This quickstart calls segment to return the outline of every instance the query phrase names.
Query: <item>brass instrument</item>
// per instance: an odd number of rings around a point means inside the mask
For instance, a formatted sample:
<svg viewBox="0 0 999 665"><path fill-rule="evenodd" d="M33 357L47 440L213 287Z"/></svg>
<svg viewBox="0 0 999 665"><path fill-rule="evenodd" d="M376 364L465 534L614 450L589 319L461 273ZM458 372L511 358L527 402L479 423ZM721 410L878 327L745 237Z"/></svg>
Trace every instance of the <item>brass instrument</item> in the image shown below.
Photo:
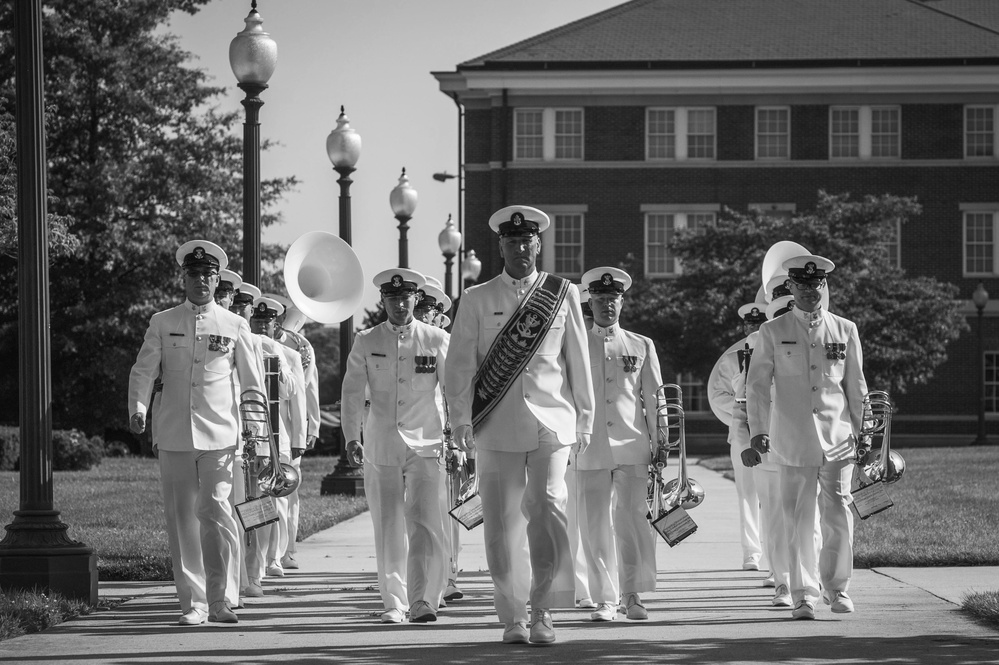
<svg viewBox="0 0 999 665"><path fill-rule="evenodd" d="M248 449L255 451L256 445L266 439L269 447L270 460L267 466L260 470L257 480L260 491L264 494L275 497L284 497L294 492L301 484L301 476L297 468L280 460L279 432L274 423L279 423L278 410L278 356L265 356L266 380L268 391L275 399L269 400L267 396L257 390L247 390L242 393L239 409L244 428L243 433L245 443L244 456ZM248 489L247 496L251 495Z"/></svg>
<svg viewBox="0 0 999 665"><path fill-rule="evenodd" d="M688 509L698 506L703 502L705 495L703 488L687 474L687 464L685 434L685 420L682 402L682 391L678 384L665 384L657 389L657 428L660 438L665 441L668 448L676 448L679 452L679 466L677 478L664 483L663 500L668 510L678 505Z"/></svg>
<svg viewBox="0 0 999 665"><path fill-rule="evenodd" d="M320 323L329 324L340 322L352 316L360 305L364 288L364 277L359 259L349 244L333 234L325 231L314 231L302 235L289 248L285 256L284 271L285 284L290 298L301 315ZM298 314L292 313L291 321L286 315L287 328L292 328L299 320Z"/></svg>
<svg viewBox="0 0 999 665"><path fill-rule="evenodd" d="M468 474L466 466L461 463L461 457L453 436L446 397L443 393L442 386L442 396L445 420L443 430L441 458L443 462L446 475L447 502L450 510L457 507L462 496L461 488L464 482L468 480ZM456 526L448 519L445 529L452 529L448 541L450 545L449 558L449 580L457 579L458 567L459 539Z"/></svg>
<svg viewBox="0 0 999 665"><path fill-rule="evenodd" d="M894 407L887 392L875 390L867 393L864 398L863 405L864 413L859 448L870 451L875 436L881 436L881 446L877 453L867 455L867 460L858 464L855 473L855 486L863 486L878 482L889 484L897 482L905 472L905 461L899 453L890 449L890 441L891 423Z"/></svg>

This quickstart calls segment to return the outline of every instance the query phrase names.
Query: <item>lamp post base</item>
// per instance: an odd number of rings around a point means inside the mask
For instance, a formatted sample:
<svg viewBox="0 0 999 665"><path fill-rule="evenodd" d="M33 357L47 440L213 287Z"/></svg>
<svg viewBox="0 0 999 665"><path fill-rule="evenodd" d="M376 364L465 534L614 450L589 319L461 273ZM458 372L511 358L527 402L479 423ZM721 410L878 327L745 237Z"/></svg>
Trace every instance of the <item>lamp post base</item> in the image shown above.
<svg viewBox="0 0 999 665"><path fill-rule="evenodd" d="M986 436L983 434L976 437L969 445L975 446L986 445L993 445L993 442Z"/></svg>
<svg viewBox="0 0 999 665"><path fill-rule="evenodd" d="M66 525L59 520L58 511L15 511L14 523L6 526L7 534L0 544L0 591L37 589L56 592L66 597L94 604L98 602L98 584L97 555L93 549L68 537Z"/></svg>
<svg viewBox="0 0 999 665"><path fill-rule="evenodd" d="M338 494L365 497L363 470L351 467L342 457L333 472L325 476L321 482L320 495Z"/></svg>

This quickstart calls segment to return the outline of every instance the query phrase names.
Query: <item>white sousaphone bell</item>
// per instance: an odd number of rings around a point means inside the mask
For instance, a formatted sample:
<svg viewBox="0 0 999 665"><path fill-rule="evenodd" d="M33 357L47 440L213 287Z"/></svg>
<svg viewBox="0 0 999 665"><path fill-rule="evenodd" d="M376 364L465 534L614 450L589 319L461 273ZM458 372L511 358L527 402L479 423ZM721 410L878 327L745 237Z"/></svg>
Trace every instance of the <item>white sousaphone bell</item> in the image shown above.
<svg viewBox="0 0 999 665"><path fill-rule="evenodd" d="M787 275L782 266L785 261L800 256L813 254L810 250L795 242L785 240L778 242L771 246L765 255L761 270L762 285L765 290L770 281L775 277L782 274ZM828 311L829 306L829 289L827 284L820 293L822 309ZM772 299L772 293L765 293L765 297L768 304Z"/></svg>
<svg viewBox="0 0 999 665"><path fill-rule="evenodd" d="M290 323L286 316L286 327L305 323L297 319L299 314L320 323L329 324L341 322L352 316L360 305L363 296L364 278L360 261L350 245L334 234L323 231L313 231L300 236L289 248L285 256L284 275L287 291L298 312Z"/></svg>

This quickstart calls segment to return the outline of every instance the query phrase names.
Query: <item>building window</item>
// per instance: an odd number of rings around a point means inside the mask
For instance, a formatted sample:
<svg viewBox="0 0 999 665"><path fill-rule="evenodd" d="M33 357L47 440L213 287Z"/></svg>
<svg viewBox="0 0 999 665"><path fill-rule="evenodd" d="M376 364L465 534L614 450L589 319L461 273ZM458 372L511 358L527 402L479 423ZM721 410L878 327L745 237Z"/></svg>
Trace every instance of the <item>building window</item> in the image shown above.
<svg viewBox="0 0 999 665"><path fill-rule="evenodd" d="M895 220L894 224L892 225L888 235L881 243L884 250L889 265L897 268L901 268L900 246L901 226L901 220Z"/></svg>
<svg viewBox="0 0 999 665"><path fill-rule="evenodd" d="M796 210L796 204L792 203L750 203L747 207L748 211L757 213L763 216L776 219L784 219L789 220L794 217Z"/></svg>
<svg viewBox="0 0 999 665"><path fill-rule="evenodd" d="M583 215L578 213L556 214L552 216L552 223L554 227L554 273L564 277L574 277L581 276L583 272Z"/></svg>
<svg viewBox="0 0 999 665"><path fill-rule="evenodd" d="M996 210L974 209L965 209L963 213L964 221L964 276L982 276L995 274L996 256Z"/></svg>
<svg viewBox="0 0 999 665"><path fill-rule="evenodd" d="M648 160L674 160L697 159L707 160L716 159L716 114L714 108L648 108L647 112L646 133L646 155Z"/></svg>
<svg viewBox="0 0 999 665"><path fill-rule="evenodd" d="M584 236L586 205L539 205L535 206L547 213L551 221L550 227L541 235L542 248L539 260L539 269L548 271L570 279L578 279L584 271Z"/></svg>
<svg viewBox="0 0 999 665"><path fill-rule="evenodd" d="M679 229L702 229L715 223L717 206L697 206L693 209L686 210L678 206L643 206L645 213L645 275L651 277L669 277L681 274L681 267L670 247ZM703 208L714 208L709 210Z"/></svg>
<svg viewBox="0 0 999 665"><path fill-rule="evenodd" d="M840 159L900 158L900 108L893 106L878 107L860 106L858 107L830 107L830 134L829 141L830 159Z"/></svg>
<svg viewBox="0 0 999 665"><path fill-rule="evenodd" d="M675 377L675 382L679 385L682 392L682 405L685 413L694 412L704 412L708 411L710 407L704 380L696 379L692 373L678 373Z"/></svg>
<svg viewBox="0 0 999 665"><path fill-rule="evenodd" d="M971 158L995 157L995 137L996 117L998 106L966 106L965 111L965 156Z"/></svg>
<svg viewBox="0 0 999 665"><path fill-rule="evenodd" d="M984 373L985 411L992 413L999 412L999 351L985 351L982 360L984 364Z"/></svg>
<svg viewBox="0 0 999 665"><path fill-rule="evenodd" d="M790 125L789 120L790 110L786 108L767 108L763 107L756 110L756 159L785 159L789 158Z"/></svg>
<svg viewBox="0 0 999 665"><path fill-rule="evenodd" d="M583 109L566 109L547 108L543 109L514 109L514 160L521 161L583 160L584 118Z"/></svg>

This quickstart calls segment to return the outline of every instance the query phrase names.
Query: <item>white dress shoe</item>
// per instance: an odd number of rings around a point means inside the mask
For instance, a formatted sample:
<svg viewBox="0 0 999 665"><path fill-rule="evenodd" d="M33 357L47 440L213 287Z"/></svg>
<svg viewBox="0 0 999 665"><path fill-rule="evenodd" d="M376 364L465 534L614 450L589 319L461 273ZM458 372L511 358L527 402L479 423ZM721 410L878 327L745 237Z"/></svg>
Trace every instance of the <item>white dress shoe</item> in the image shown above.
<svg viewBox="0 0 999 665"><path fill-rule="evenodd" d="M380 619L381 623L402 623L404 616L402 611L396 608L388 609L380 615Z"/></svg>
<svg viewBox="0 0 999 665"><path fill-rule="evenodd" d="M444 600L448 601L457 600L463 598L464 594L458 587L455 579L449 579L446 586L443 596Z"/></svg>
<svg viewBox="0 0 999 665"><path fill-rule="evenodd" d="M599 603L595 611L591 612L591 620L597 622L605 622L614 620L616 613L616 607L610 603Z"/></svg>
<svg viewBox="0 0 999 665"><path fill-rule="evenodd" d="M263 597L264 595L261 585L257 582L253 582L251 581L245 589L241 590L241 597L252 598Z"/></svg>
<svg viewBox="0 0 999 665"><path fill-rule="evenodd" d="M290 570L299 569L299 565L293 553L286 553L282 558L280 562L282 568Z"/></svg>
<svg viewBox="0 0 999 665"><path fill-rule="evenodd" d="M510 624L506 624L503 633L502 642L508 644L525 644L529 642L529 631L525 622L515 622Z"/></svg>
<svg viewBox="0 0 999 665"><path fill-rule="evenodd" d="M583 597L583 598L576 600L576 607L583 609L595 609L598 605L589 597Z"/></svg>
<svg viewBox="0 0 999 665"><path fill-rule="evenodd" d="M532 610L532 621L530 629L530 642L538 644L547 644L554 643L556 639L551 616L549 610L540 608Z"/></svg>
<svg viewBox="0 0 999 665"><path fill-rule="evenodd" d="M787 586L782 584L775 588L775 592L772 601L772 605L776 607L791 607L792 603L792 599Z"/></svg>
<svg viewBox="0 0 999 665"><path fill-rule="evenodd" d="M267 564L265 571L267 576L276 577L284 577L285 575L284 571L280 563L276 560L275 560Z"/></svg>
<svg viewBox="0 0 999 665"><path fill-rule="evenodd" d="M411 606L409 614L409 621L413 623L420 623L435 622L437 618L436 610L429 605L426 601L418 600Z"/></svg>
<svg viewBox="0 0 999 665"><path fill-rule="evenodd" d="M206 611L195 608L183 614L180 618L178 622L179 625L199 625L205 622L207 617L207 613Z"/></svg>
<svg viewBox="0 0 999 665"><path fill-rule="evenodd" d="M834 613L850 613L854 612L854 606L853 602L845 592L836 591L832 599L828 594L823 593L823 599L826 604L831 605L831 611Z"/></svg>
<svg viewBox="0 0 999 665"><path fill-rule="evenodd" d="M624 596L622 606L628 619L635 620L648 620L648 611L642 603L638 593L629 593Z"/></svg>
<svg viewBox="0 0 999 665"><path fill-rule="evenodd" d="M208 621L218 623L238 623L238 619L236 615L224 601L217 601L212 604L208 617Z"/></svg>
<svg viewBox="0 0 999 665"><path fill-rule="evenodd" d="M761 585L766 588L774 588L776 584L774 573L770 573L767 578L765 578Z"/></svg>
<svg viewBox="0 0 999 665"><path fill-rule="evenodd" d="M792 611L792 618L798 620L811 620L815 618L814 611L814 606L808 601L801 600L797 603Z"/></svg>

